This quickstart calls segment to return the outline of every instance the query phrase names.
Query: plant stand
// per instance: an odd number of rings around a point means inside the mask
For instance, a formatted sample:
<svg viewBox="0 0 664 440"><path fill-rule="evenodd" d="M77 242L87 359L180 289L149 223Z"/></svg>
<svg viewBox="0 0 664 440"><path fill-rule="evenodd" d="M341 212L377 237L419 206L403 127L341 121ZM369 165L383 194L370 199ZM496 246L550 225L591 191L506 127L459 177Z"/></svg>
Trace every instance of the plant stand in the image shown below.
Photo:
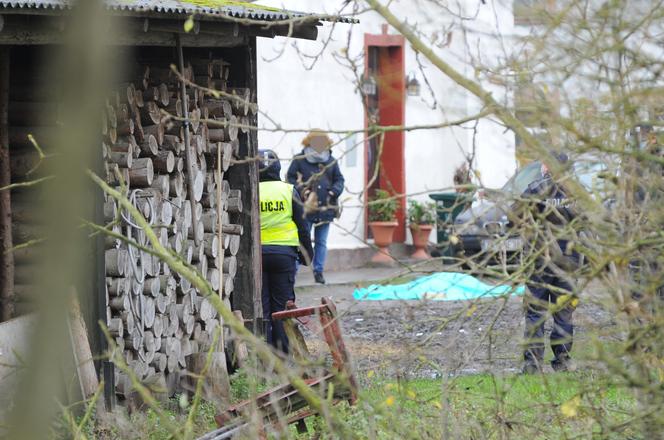
<svg viewBox="0 0 664 440"><path fill-rule="evenodd" d="M412 259L423 260L431 258L427 250L428 240L429 237L433 228L433 225L411 225L410 228L413 240L413 244L415 248L415 252L411 256Z"/></svg>
<svg viewBox="0 0 664 440"><path fill-rule="evenodd" d="M394 231L398 225L398 222L370 222L369 225L372 231L374 239L374 243L378 249L372 258L371 263L388 264L394 264L394 259L391 255L389 249L390 244L392 244Z"/></svg>

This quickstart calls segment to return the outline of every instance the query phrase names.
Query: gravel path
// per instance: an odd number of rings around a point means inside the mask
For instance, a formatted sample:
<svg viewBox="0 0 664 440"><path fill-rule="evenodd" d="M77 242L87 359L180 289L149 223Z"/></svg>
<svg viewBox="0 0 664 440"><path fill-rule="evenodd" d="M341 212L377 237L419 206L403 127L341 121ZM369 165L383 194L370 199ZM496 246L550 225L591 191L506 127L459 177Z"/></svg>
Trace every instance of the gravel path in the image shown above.
<svg viewBox="0 0 664 440"><path fill-rule="evenodd" d="M337 305L341 318L342 329L356 368L361 375L372 369L391 376L432 377L451 374L455 375L491 371L495 373L519 371L521 364L521 348L523 329L522 298L516 297L475 301L356 301L351 297L356 286L348 284L296 287L297 301L299 306L319 305L321 296L331 296ZM575 314L576 342L581 342L588 334L588 330L611 326L610 316L603 310L589 301L581 303ZM324 347L305 332L309 346L316 351ZM589 297L596 297L600 292L589 290ZM584 347L583 343L577 343L574 347Z"/></svg>

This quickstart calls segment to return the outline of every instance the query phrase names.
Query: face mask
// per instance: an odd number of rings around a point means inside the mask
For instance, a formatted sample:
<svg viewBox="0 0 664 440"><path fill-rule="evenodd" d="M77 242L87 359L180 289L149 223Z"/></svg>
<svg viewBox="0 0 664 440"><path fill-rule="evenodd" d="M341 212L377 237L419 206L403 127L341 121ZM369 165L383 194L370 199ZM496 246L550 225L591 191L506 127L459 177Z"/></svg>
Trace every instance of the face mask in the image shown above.
<svg viewBox="0 0 664 440"><path fill-rule="evenodd" d="M328 149L321 152L316 151L314 148L308 146L304 148L304 154L307 161L311 163L322 163L327 161L330 157L330 150Z"/></svg>

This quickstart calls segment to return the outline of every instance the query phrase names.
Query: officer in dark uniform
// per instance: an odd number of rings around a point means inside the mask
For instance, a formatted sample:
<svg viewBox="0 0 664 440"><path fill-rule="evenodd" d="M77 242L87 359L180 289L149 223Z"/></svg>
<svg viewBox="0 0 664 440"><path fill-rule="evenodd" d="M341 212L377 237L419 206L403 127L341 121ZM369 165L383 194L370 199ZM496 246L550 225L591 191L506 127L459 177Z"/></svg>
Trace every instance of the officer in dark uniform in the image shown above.
<svg viewBox="0 0 664 440"><path fill-rule="evenodd" d="M266 341L288 354L288 341L282 322L271 320L272 313L285 310L287 302L293 297L297 261L308 266L313 250L302 203L297 192L292 185L280 180L281 165L277 156L272 150L259 150L259 187L262 257L262 301Z"/></svg>
<svg viewBox="0 0 664 440"><path fill-rule="evenodd" d="M640 213L637 217L643 217L646 227L649 220L657 219L657 208L663 206L664 199L662 189L662 179L664 175L664 167L650 161L644 163L635 161L628 157L624 163L624 172L638 177L635 182L635 190L633 198L634 206L631 208ZM664 285L657 286L658 277L661 281L661 270L659 261L661 254L646 247L639 252L640 259L630 262L629 269L634 281L634 290L631 297L638 302L647 302L651 300L664 300ZM650 124L641 124L635 128L634 133L637 149L656 156L662 156L663 152L656 133ZM644 290L648 290L648 286L654 282L656 295L644 295ZM659 225L661 230L663 225Z"/></svg>
<svg viewBox="0 0 664 440"><path fill-rule="evenodd" d="M573 333L573 312L579 300L572 295L573 289L569 282L561 276L561 271L573 271L579 260L577 253L567 251L568 241L559 237L560 231L575 217L573 201L569 199L563 187L553 180L547 166L542 164L541 177L529 185L524 194L524 199L531 202L536 223L538 224L537 235L548 229L556 236L555 243L549 246L549 259L540 258L535 269L528 282L529 295L524 298L525 308L525 326L524 373L534 373L542 369L545 345L544 340L544 322L549 312L553 316L554 324L550 336L550 342L554 357L551 363L553 369L557 371L565 371L571 368L570 353L572 349ZM534 240L536 245L541 246L550 239L550 235L546 234L539 239ZM560 153L557 157L561 163L567 162L567 156Z"/></svg>

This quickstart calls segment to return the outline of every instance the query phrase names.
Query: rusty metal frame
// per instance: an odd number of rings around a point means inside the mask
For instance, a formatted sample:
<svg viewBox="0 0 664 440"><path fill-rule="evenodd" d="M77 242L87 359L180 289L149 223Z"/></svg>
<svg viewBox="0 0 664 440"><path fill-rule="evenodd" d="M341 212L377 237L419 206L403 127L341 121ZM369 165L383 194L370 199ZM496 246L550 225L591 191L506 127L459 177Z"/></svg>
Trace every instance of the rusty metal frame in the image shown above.
<svg viewBox="0 0 664 440"><path fill-rule="evenodd" d="M323 337L329 348L333 361L333 368L320 377L310 378L305 378L305 383L311 388L318 386L325 386L336 381L349 385L345 390L341 387L335 387L334 404L346 399L352 406L357 400L358 385L353 372L350 355L345 345L341 331L336 307L330 298L323 297L319 306L299 308L293 308L272 314L272 318L276 320L297 319L317 315L320 321ZM219 432L220 436L207 435L202 438L209 439L218 439L227 438L224 433L230 432L223 427L231 428L234 433L239 425L246 426L248 422L238 423L249 409L257 410L263 413L263 420L266 425L279 426L279 421L275 419L275 411L271 408L276 405L280 407L287 413L296 413L287 419L286 425L296 423L300 432L306 431L305 418L316 415L316 411L309 408L305 400L300 397L298 392L289 382L273 388L260 394L252 399L247 400L227 408L223 413L216 416L215 420L220 429L213 432Z"/></svg>

